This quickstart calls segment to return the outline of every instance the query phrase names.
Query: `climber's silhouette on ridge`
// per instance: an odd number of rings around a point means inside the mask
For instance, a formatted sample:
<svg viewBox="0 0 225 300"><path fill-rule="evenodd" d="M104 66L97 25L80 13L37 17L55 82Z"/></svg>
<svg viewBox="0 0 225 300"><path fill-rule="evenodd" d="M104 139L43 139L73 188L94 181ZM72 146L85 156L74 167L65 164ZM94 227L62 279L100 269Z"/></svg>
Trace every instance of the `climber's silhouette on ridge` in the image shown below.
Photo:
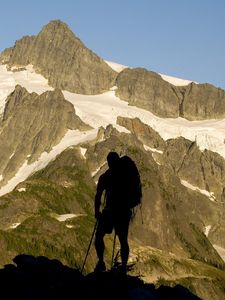
<svg viewBox="0 0 225 300"><path fill-rule="evenodd" d="M130 222L132 214L132 208L140 202L141 196L141 190L140 177L136 166L132 159L127 156L120 157L117 152L109 152L107 157L108 169L105 173L100 176L97 186L97 189L95 197L95 217L98 221L95 238L95 247L98 258L98 262L94 271L103 271L106 269L104 261L104 238L105 234L111 234L114 228L116 236L118 236L120 244L120 252L122 264L122 270L126 272L127 263L129 255L128 232ZM102 202L102 197L104 191L105 193L104 201L102 213L100 209Z"/></svg>

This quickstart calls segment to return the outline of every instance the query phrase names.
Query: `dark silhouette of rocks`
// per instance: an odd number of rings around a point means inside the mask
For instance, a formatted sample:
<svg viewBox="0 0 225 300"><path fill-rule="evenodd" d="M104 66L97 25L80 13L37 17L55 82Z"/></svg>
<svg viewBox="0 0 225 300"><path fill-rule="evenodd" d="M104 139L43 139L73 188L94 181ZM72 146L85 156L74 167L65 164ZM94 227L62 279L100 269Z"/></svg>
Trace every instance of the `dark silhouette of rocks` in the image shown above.
<svg viewBox="0 0 225 300"><path fill-rule="evenodd" d="M77 268L73 269L66 266L57 260L51 260L43 256L35 257L30 255L23 254L16 256L13 260L15 264L5 265L3 269L0 269L1 295L1 299L21 299L25 300L64 299L110 299L114 300L119 299L152 299L156 300L171 299L194 300L201 299L180 285L174 287L160 286L157 290L153 284L146 284L139 278L120 274L119 269L113 269L109 271L97 274L91 273L83 276Z"/></svg>

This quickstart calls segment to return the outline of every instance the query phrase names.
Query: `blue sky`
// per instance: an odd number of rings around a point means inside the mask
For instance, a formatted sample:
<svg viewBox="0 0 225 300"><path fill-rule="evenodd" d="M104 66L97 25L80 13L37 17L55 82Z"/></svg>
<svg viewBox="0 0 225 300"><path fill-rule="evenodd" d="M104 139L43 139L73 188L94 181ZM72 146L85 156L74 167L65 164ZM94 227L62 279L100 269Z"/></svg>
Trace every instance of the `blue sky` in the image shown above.
<svg viewBox="0 0 225 300"><path fill-rule="evenodd" d="M196 81L201 83L208 82L225 90L225 0L219 0L63 0L6 0L0 2L0 51L14 44L15 40L25 35L36 35L49 20L60 19L69 25L71 29L84 43L88 47L102 58L132 67L144 67L150 70L177 77Z"/></svg>

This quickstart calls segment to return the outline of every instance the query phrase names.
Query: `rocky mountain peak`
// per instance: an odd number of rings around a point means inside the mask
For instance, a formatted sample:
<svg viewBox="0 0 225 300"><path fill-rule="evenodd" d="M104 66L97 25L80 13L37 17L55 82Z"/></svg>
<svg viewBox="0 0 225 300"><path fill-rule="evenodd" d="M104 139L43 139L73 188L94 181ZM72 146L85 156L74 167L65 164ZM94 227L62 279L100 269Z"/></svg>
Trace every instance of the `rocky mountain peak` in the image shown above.
<svg viewBox="0 0 225 300"><path fill-rule="evenodd" d="M69 28L67 24L59 19L54 19L56 20L52 20L47 24L43 27L42 31L44 30L51 31L55 31L60 30L69 31L73 34L71 30Z"/></svg>
<svg viewBox="0 0 225 300"><path fill-rule="evenodd" d="M24 37L17 41L13 48L6 49L0 56L0 63L7 63L10 68L14 66L25 66L29 64L32 64L36 72L39 73L49 80L49 84L53 87L81 94L98 94L108 90L114 85L117 73L112 69L110 68L108 64L85 46L74 34L67 25L59 20L54 20L47 24L43 28L37 36L28 37Z"/></svg>
<svg viewBox="0 0 225 300"><path fill-rule="evenodd" d="M79 38L77 38L75 34L71 31L68 25L60 20L53 20L44 26L40 32L37 37L46 37L47 41L53 43L58 41L58 43L60 39L62 43L64 39L72 39L74 43L78 43L80 47L81 46L85 47L83 43L81 42Z"/></svg>

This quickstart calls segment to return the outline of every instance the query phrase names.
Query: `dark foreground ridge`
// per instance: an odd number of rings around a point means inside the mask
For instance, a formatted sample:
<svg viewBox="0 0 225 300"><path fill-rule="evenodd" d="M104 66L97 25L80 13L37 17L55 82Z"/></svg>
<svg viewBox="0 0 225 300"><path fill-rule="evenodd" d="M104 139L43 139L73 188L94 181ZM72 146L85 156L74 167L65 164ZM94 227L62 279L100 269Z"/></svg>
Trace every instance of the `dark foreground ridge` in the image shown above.
<svg viewBox="0 0 225 300"><path fill-rule="evenodd" d="M173 287L160 286L157 290L154 285L144 283L140 278L122 274L116 269L107 272L99 273L91 273L87 275L82 275L78 269L73 269L64 265L59 260L51 260L43 256L36 257L29 255L23 254L15 257L13 260L15 264L5 265L3 269L0 269L0 288L1 299L24 299L22 300L56 299L112 299L116 300L121 299L132 299L173 300L180 299L185 300L190 299L196 300L201 299L180 285Z"/></svg>

